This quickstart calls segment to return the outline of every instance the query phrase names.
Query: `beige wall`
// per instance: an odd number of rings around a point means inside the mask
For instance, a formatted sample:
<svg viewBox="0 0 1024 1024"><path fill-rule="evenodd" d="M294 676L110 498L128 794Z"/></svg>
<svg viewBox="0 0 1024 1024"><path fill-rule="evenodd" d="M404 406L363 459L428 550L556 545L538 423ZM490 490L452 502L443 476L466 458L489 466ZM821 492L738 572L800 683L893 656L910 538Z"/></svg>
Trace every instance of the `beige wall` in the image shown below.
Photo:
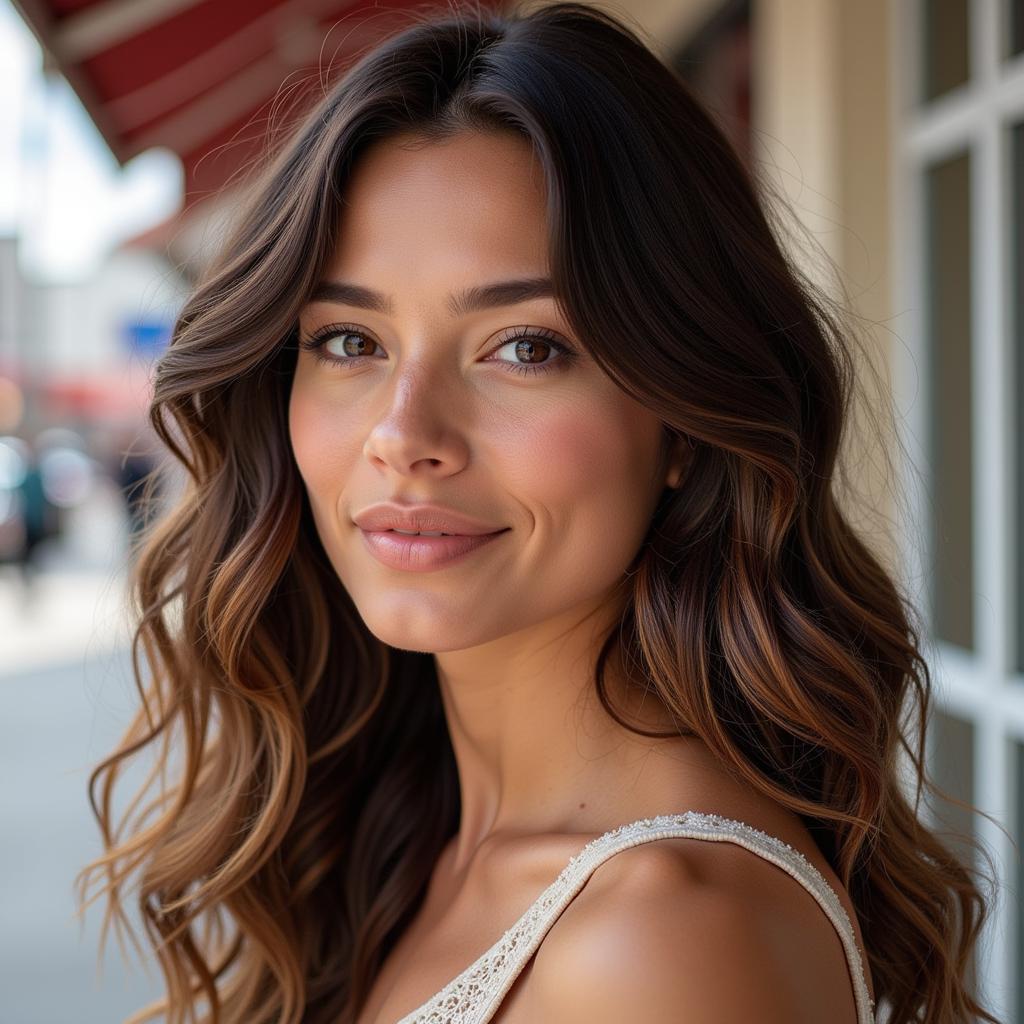
<svg viewBox="0 0 1024 1024"><path fill-rule="evenodd" d="M888 0L859 0L845 4L832 0L752 0L752 81L755 160L770 186L780 192L810 237L790 233L790 252L804 271L852 309L863 358L860 367L861 396L849 431L846 458L852 494L839 487L847 511L891 566L896 552L890 524L895 514L891 498L896 467L884 463L892 448L890 357L893 341L886 324L892 319L890 206L890 29ZM635 23L659 55L668 56L719 6L719 0L600 0L596 6L622 13ZM847 294L834 281L836 272Z"/></svg>
<svg viewBox="0 0 1024 1024"><path fill-rule="evenodd" d="M847 301L859 330L861 395L848 438L846 457L853 494L845 494L846 509L890 565L895 565L895 545L891 527L896 466L885 463L893 454L891 357L894 339L887 325L893 317L890 182L892 159L889 4L886 0L865 0L841 4L831 0L755 0L753 17L754 119L758 150L764 169L780 187L799 218L835 264L847 294L832 286L812 252L801 254L803 266L837 298Z"/></svg>

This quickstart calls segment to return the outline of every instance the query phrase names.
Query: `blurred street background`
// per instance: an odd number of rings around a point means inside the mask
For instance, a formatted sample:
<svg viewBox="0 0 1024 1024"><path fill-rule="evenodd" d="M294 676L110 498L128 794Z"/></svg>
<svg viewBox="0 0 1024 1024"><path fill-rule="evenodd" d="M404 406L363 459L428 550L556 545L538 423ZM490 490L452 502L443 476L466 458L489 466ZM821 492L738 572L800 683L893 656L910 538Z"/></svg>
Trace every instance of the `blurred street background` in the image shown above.
<svg viewBox="0 0 1024 1024"><path fill-rule="evenodd" d="M115 1024L161 993L160 971L109 939L102 974L96 970L102 903L76 920L73 877L102 847L86 794L90 771L116 744L138 703L127 650L132 629L125 592L142 479L165 458L146 420L152 370L224 215L234 207L267 134L293 120L354 59L425 3L330 0L0 0L0 1024ZM845 459L860 502L848 512L924 613L936 696L928 753L932 775L948 794L981 807L993 820L952 808L928 813L983 840L1001 872L998 899L976 964L984 1002L1009 1024L1024 1024L1024 869L1011 841L1024 832L1024 0L607 0L704 101L756 178L787 198L793 260L834 297L844 299L816 252L797 243L805 231L834 264L865 334L865 354L881 374L882 388L865 392L863 412L891 419L908 456L890 481L875 443L894 454L896 439L851 430ZM148 766L133 764L114 803L123 808Z"/></svg>
<svg viewBox="0 0 1024 1024"><path fill-rule="evenodd" d="M165 259L137 245L136 237L181 207L182 175L179 162L169 151L153 151L122 170L68 82L52 65L18 9L0 0L0 1023L120 1022L160 993L156 964L126 966L112 937L101 970L97 958L103 907L92 906L81 922L75 917L74 874L102 849L86 793L90 771L115 745L135 707L124 586L138 478L154 464L146 449L145 412L150 361L165 341L187 282ZM142 780L142 763L127 772L128 787Z"/></svg>

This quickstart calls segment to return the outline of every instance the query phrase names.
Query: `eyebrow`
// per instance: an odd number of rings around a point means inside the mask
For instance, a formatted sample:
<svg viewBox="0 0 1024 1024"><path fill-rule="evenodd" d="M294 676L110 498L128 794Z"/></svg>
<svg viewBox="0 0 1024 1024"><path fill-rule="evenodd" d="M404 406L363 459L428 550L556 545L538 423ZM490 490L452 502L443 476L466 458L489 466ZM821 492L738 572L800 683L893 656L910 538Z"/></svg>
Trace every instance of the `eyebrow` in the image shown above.
<svg viewBox="0 0 1024 1024"><path fill-rule="evenodd" d="M461 316L471 312L494 307L511 305L543 297L551 297L555 294L551 279L538 277L506 281L471 287L447 296L447 308L453 316ZM355 306L390 315L394 308L390 297L366 287L339 281L326 280L318 283L311 293L308 302L329 302Z"/></svg>

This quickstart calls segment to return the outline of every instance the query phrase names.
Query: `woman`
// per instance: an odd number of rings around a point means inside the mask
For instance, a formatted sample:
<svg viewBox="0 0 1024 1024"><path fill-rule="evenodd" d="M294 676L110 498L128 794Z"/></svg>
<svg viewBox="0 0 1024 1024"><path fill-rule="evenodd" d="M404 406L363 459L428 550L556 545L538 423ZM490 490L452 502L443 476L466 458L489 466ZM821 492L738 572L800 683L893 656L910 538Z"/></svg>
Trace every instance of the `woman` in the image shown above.
<svg viewBox="0 0 1024 1024"><path fill-rule="evenodd" d="M168 981L167 1003L133 1017L244 1022L747 1022L869 1022L883 999L893 1022L989 1020L964 980L986 906L967 869L919 820L897 777L901 747L922 786L928 779L900 724L908 691L924 719L930 690L908 603L840 511L831 491L853 378L842 320L784 258L745 168L678 79L616 18L576 4L558 4L531 12L423 18L360 59L277 154L183 311L157 373L151 420L191 478L181 504L152 528L136 561L137 640L154 672L136 723L93 779L105 783L97 811L110 849L84 872L106 871L110 914L120 921L127 876L139 870L141 910ZM109 795L124 760L153 744L163 767L178 747L177 783L115 836Z"/></svg>

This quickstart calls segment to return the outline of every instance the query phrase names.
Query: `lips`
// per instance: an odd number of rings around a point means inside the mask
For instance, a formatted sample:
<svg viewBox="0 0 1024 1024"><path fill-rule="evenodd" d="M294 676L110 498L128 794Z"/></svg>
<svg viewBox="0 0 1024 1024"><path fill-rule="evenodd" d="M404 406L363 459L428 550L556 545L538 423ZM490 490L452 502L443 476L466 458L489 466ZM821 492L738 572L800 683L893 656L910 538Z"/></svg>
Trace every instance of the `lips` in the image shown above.
<svg viewBox="0 0 1024 1024"><path fill-rule="evenodd" d="M473 537L493 534L504 531L508 527L498 524L492 524L454 509L438 505L402 505L391 501L370 506L353 516L354 523L365 531L377 532L402 530L408 533L442 533L451 536L466 536Z"/></svg>
<svg viewBox="0 0 1024 1024"><path fill-rule="evenodd" d="M408 505L395 502L384 502L366 508L353 516L353 521L360 529L367 550L380 563L390 568L414 572L432 571L460 561L491 543L511 528L493 524L455 509L435 504ZM428 536L424 534L443 534L443 536Z"/></svg>
<svg viewBox="0 0 1024 1024"><path fill-rule="evenodd" d="M407 535L390 530L360 530L367 549L379 563L393 569L417 572L432 571L462 560L472 553L494 542L508 531L502 530L486 534L470 535L432 536Z"/></svg>

